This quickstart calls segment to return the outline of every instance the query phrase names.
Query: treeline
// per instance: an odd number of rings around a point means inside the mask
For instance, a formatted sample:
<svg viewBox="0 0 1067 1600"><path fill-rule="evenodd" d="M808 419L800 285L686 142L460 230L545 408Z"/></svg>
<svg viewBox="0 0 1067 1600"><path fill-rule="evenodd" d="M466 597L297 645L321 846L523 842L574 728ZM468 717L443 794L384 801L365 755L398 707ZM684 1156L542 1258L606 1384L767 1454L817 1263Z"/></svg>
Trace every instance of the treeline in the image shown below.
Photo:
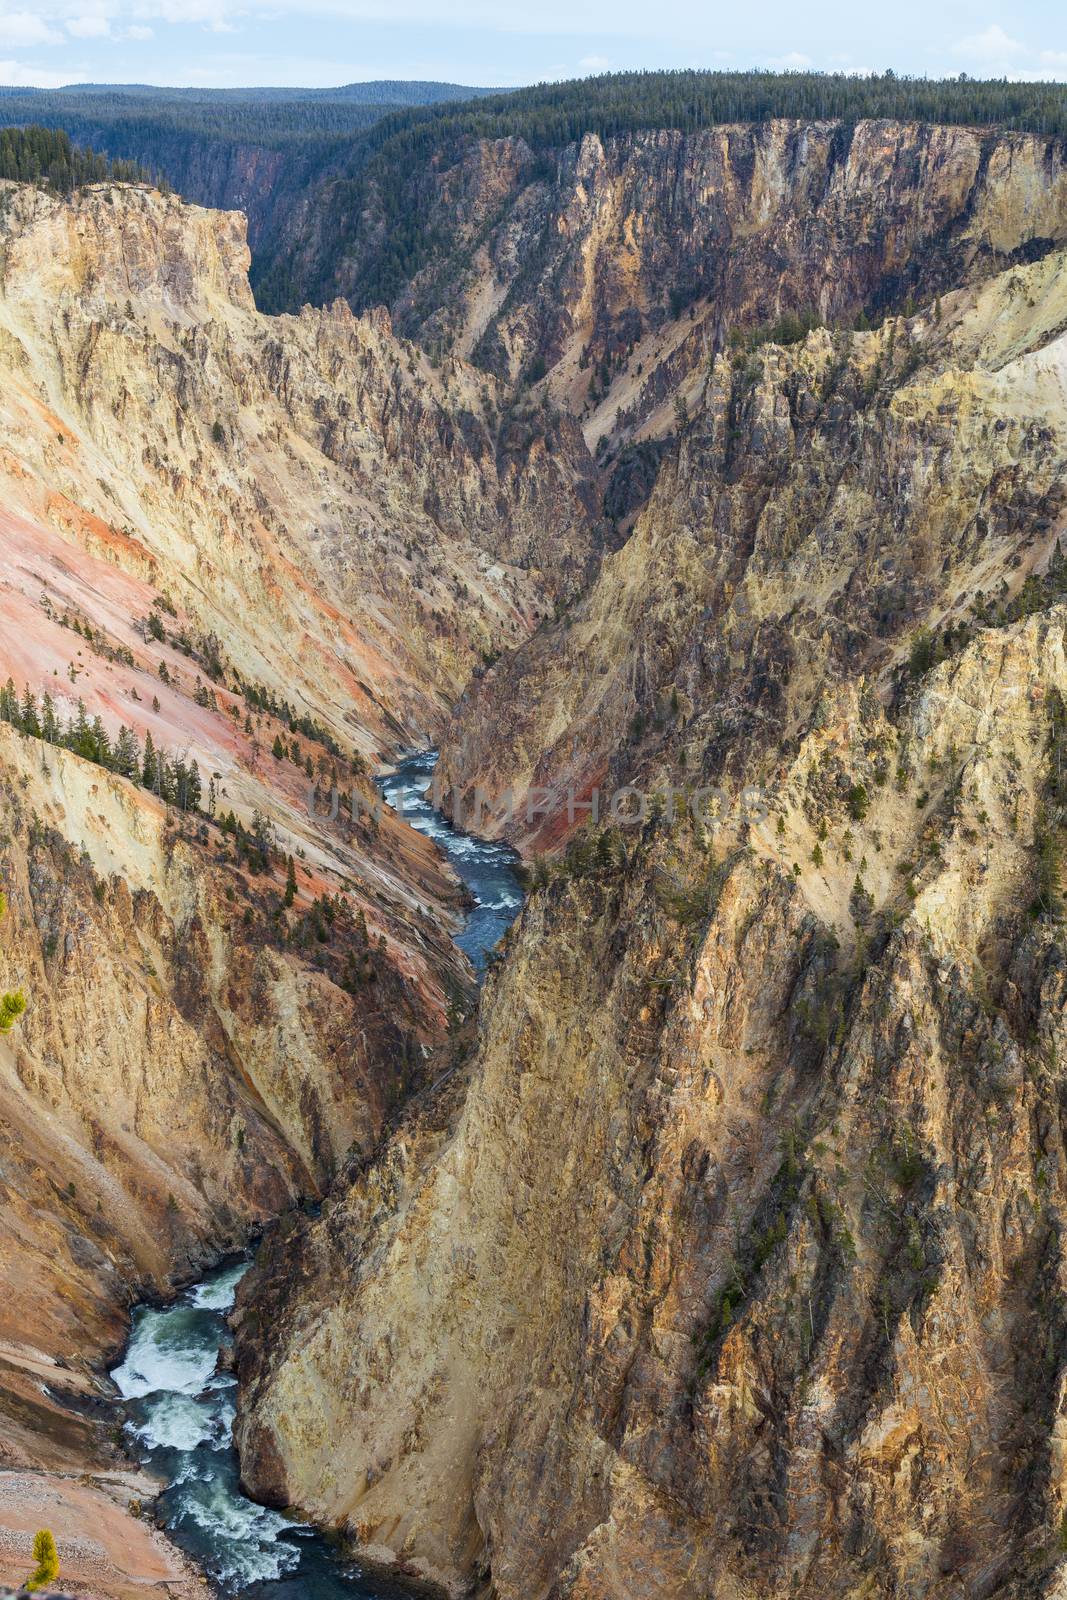
<svg viewBox="0 0 1067 1600"><path fill-rule="evenodd" d="M37 125L25 127L6 127L0 130L0 178L35 185L64 195L83 185L108 181L127 182L149 182L149 174L136 162L123 159L111 159L88 148L84 149L74 145L66 132Z"/></svg>
<svg viewBox="0 0 1067 1600"><path fill-rule="evenodd" d="M172 757L155 745L150 731L146 732L143 751L133 730L123 725L116 739L111 739L99 715L90 720L80 698L74 715L64 723L58 715L52 696L46 691L40 704L27 686L20 698L10 677L0 691L0 718L21 733L72 752L93 763L133 781L183 811L200 811L203 794L198 763L181 755Z"/></svg>
<svg viewBox="0 0 1067 1600"><path fill-rule="evenodd" d="M526 179L555 180L554 154L592 132L604 139L655 127L690 133L724 123L761 123L777 118L854 122L880 118L1023 130L1058 138L1067 135L1067 96L1062 85L995 80L907 78L892 73L864 78L816 73L679 71L621 73L557 84L543 84L460 104L449 103L385 115L355 143L341 175L325 184L312 225L333 233L331 257L351 243L344 230L358 230L368 208L385 212L384 244L368 253L359 276L358 306L392 302L442 243L435 236L418 193L431 164L450 165L473 140L521 137L533 153ZM322 299L331 295L334 258L322 258L315 278L306 282L285 257L265 252L253 271L258 301L267 310L293 309L303 298Z"/></svg>
<svg viewBox="0 0 1067 1600"><path fill-rule="evenodd" d="M87 86L57 90L0 89L0 120L6 123L47 124L64 130L81 143L91 140L131 156L153 146L170 148L173 138L255 144L275 148L323 145L351 140L389 112L400 113L410 107L469 100L488 92L464 86L400 80L386 80L322 90L284 89L175 90L142 86Z"/></svg>
<svg viewBox="0 0 1067 1600"><path fill-rule="evenodd" d="M598 78L532 86L464 104L446 104L384 117L369 140L370 146L421 155L431 143L438 151L470 138L522 137L536 150L554 149L575 142L589 131L605 138L644 128L671 128L686 132L728 123L761 123L777 118L855 122L872 118L980 126L1003 126L1058 137L1067 134L1067 101L1063 84L999 80L910 78L888 72L880 76L860 77L812 72L706 72L680 70L607 74Z"/></svg>

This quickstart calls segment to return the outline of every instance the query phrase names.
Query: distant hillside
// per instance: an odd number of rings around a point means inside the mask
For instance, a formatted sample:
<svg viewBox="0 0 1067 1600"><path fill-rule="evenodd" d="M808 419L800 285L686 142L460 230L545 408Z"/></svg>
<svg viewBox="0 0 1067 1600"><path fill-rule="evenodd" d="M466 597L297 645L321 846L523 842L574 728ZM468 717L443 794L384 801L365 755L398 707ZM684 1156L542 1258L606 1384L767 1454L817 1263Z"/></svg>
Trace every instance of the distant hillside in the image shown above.
<svg viewBox="0 0 1067 1600"><path fill-rule="evenodd" d="M246 210L253 246L265 238L302 189L350 151L353 141L386 114L458 100L468 101L499 92L433 82L383 80L324 89L283 88L174 89L140 85L83 84L56 90L0 89L0 124L34 124L64 130L78 145L134 162L162 176L186 199L211 206Z"/></svg>
<svg viewBox="0 0 1067 1600"><path fill-rule="evenodd" d="M524 183L553 179L557 155L591 132L603 140L656 128L691 133L721 124L762 124L775 119L852 123L872 119L1016 129L1057 138L1067 135L1067 101L1062 84L899 78L893 73L867 78L808 73L674 71L624 73L526 88L465 103L415 107L385 115L347 153L343 165L328 173L318 195L309 194L299 227L283 229L264 248L254 274L259 303L276 310L348 292L341 279L356 277L353 307L396 302L416 275L448 245L431 219L427 196L441 170L458 167L472 145L508 138L522 141L527 157Z"/></svg>

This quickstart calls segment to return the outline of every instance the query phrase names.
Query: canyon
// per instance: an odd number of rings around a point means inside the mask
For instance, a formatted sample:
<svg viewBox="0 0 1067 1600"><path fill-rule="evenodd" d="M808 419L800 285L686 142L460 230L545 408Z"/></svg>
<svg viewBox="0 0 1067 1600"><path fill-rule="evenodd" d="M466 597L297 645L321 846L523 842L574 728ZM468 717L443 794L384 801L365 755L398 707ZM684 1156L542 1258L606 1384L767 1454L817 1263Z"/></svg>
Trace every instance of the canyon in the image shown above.
<svg viewBox="0 0 1067 1600"><path fill-rule="evenodd" d="M233 1314L241 1476L254 1497L325 1527L369 1559L459 1595L583 1600L1059 1594L1067 1581L1063 886L1067 630L1067 193L1061 144L1038 134L907 122L770 121L582 137L546 156L518 138L467 141L403 191L438 243L385 306L355 310L388 234L388 211L294 206L286 268L322 285L324 304L273 317L256 310L244 220L135 185L96 184L65 198L7 183L0 193L0 680L12 680L0 727L0 988L25 992L27 1010L1 1038L0 1495L71 1550L70 1580L123 1600L155 1581L192 1595L199 1583L140 1510L154 1490L123 1454L106 1379L136 1300L160 1299L261 1236ZM447 803L523 853L529 893L481 985L454 940L465 906L458 880L432 842L374 803L379 769L438 743ZM203 782L193 805L112 760L122 728ZM0 1579L20 1576L20 1545L3 1540ZM79 742L46 734L43 696Z"/></svg>
<svg viewBox="0 0 1067 1600"><path fill-rule="evenodd" d="M472 684L458 704L441 757L456 793L539 797L501 827L536 862L531 897L488 978L465 1078L410 1110L379 1156L283 1244L269 1244L238 1299L239 1437L246 1482L271 1504L293 1504L453 1592L518 1597L1055 1594L1062 1584L1061 1123L1060 764L1063 734L1064 255L978 271L961 245L957 284L864 330L820 327L785 346L762 336L707 354L631 530L580 597ZM569 819L565 800L625 786L660 797L638 821ZM665 798L696 788L717 794L708 815Z"/></svg>
<svg viewBox="0 0 1067 1600"><path fill-rule="evenodd" d="M134 1498L108 1440L100 1361L122 1338L130 1300L167 1290L303 1197L317 1196L351 1153L369 1154L398 1101L427 1073L456 1006L469 1003L473 975L451 941L462 908L458 884L431 845L387 812L375 819L369 770L394 751L429 738L472 669L572 591L595 551L584 443L566 421L522 429L491 382L453 362L442 374L390 334L387 316L354 319L346 306L272 323L252 306L242 218L197 210L141 187L99 186L66 201L8 184L0 227L3 364L0 678L61 724L97 725L116 748L120 730L199 769L206 808L196 812L4 717L2 807L5 988L29 997L18 1028L0 1037L3 1083L4 1468L102 1458L124 1500ZM264 817L270 851L243 848ZM294 871L291 910L281 905L287 858ZM346 799L331 825L330 787Z"/></svg>

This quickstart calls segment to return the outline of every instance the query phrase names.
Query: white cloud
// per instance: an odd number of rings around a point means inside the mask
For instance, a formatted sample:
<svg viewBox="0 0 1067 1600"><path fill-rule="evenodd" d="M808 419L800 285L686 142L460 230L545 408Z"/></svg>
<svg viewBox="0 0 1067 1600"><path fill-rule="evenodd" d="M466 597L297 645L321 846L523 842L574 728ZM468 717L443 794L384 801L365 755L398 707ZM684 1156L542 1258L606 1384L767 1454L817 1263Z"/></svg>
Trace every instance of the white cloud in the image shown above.
<svg viewBox="0 0 1067 1600"><path fill-rule="evenodd" d="M597 54L582 57L578 64L581 69L588 72L600 73L609 70L610 62L607 57Z"/></svg>
<svg viewBox="0 0 1067 1600"><path fill-rule="evenodd" d="M958 40L952 50L958 61L966 61L974 72L981 76L1006 78L1021 81L1045 81L1060 80L1067 76L1067 51L1047 49L1035 50L1022 41L1012 36L998 23L992 23L980 32Z"/></svg>
<svg viewBox="0 0 1067 1600"><path fill-rule="evenodd" d="M154 30L149 26L138 24L134 24L125 29L121 34L122 38L141 41L150 39L154 37Z"/></svg>
<svg viewBox="0 0 1067 1600"><path fill-rule="evenodd" d="M958 42L956 50L959 55L969 57L986 65L996 65L1008 59L1012 59L1027 54L1026 46L1019 41L1009 36L999 24L992 24L980 33L966 37Z"/></svg>
<svg viewBox="0 0 1067 1600"><path fill-rule="evenodd" d="M805 54L796 51L792 51L780 56L771 58L766 61L765 65L774 69L782 71L811 70L814 64L811 58Z"/></svg>
<svg viewBox="0 0 1067 1600"><path fill-rule="evenodd" d="M71 72L52 72L28 66L15 60L0 60L0 85L8 87L56 88L71 82Z"/></svg>
<svg viewBox="0 0 1067 1600"><path fill-rule="evenodd" d="M66 27L72 36L80 38L99 38L108 36L110 32L110 25L107 18L99 15L83 15L66 19Z"/></svg>
<svg viewBox="0 0 1067 1600"><path fill-rule="evenodd" d="M60 42L63 36L36 14L22 11L0 14L0 46L15 49Z"/></svg>

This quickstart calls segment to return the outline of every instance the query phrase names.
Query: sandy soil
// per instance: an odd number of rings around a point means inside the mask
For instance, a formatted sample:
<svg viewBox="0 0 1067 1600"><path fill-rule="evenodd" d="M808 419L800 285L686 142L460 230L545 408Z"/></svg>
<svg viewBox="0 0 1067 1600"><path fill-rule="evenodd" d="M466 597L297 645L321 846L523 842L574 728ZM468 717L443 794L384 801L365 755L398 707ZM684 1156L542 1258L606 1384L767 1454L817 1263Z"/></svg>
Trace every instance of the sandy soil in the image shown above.
<svg viewBox="0 0 1067 1600"><path fill-rule="evenodd" d="M31 1472L0 1472L0 1582L16 1584L33 1569L32 1544L36 1530L48 1526L56 1538L61 1563L60 1578L52 1588L91 1600L129 1600L151 1594L187 1600L204 1594L204 1580L190 1573L178 1551L148 1522L139 1519L128 1511L129 1502L152 1497L159 1485L145 1475L133 1472L97 1477L70 1478Z"/></svg>

